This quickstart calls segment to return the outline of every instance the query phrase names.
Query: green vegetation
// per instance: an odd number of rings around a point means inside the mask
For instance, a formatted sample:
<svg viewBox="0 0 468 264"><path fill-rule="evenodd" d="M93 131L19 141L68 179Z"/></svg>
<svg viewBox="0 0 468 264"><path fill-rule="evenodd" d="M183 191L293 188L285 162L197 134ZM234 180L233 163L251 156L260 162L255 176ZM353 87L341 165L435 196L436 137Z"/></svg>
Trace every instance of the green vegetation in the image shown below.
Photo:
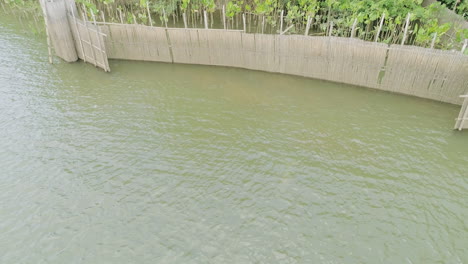
<svg viewBox="0 0 468 264"><path fill-rule="evenodd" d="M284 29L289 28L288 33L303 34L307 26L307 22L310 21L310 35L329 35L347 37L351 35L352 28L355 23L355 37L363 40L374 41L383 15L386 16L378 37L378 41L390 44L402 43L407 15L411 13L408 33L405 43L418 46L430 47L434 39L436 48L448 49L458 47L463 40L468 37L468 29L454 29L455 34L447 34L452 27L451 23L441 24L436 16L443 5L437 2L427 7L422 7L422 0L227 0L224 5L211 0L76 0L81 9L94 12L101 21L114 22L149 24L148 9L152 20L155 24L159 21L161 26L168 23L172 26L183 26L181 16L185 13L189 27L203 27L203 12L208 12L211 27L223 27L221 10L224 6L227 28L243 28L242 15L246 15L249 32L264 32L278 33L282 24ZM25 6L32 7L36 1L26 0L3 0L10 4L21 7ZM461 1L454 7L457 0L444 0L445 4L451 5L462 13L467 7L467 1ZM283 12L283 23L279 20Z"/></svg>
<svg viewBox="0 0 468 264"><path fill-rule="evenodd" d="M448 8L454 11L458 14L463 16L464 18L468 20L468 1L466 0L437 0L442 3Z"/></svg>

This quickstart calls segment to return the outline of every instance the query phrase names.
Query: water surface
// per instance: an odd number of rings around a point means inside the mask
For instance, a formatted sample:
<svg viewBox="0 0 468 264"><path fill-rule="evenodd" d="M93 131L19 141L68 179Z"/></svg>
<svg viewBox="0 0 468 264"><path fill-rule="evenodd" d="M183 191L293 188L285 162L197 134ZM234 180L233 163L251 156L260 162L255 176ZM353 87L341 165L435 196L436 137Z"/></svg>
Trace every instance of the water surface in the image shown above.
<svg viewBox="0 0 468 264"><path fill-rule="evenodd" d="M44 38L18 33L17 21L1 13L0 20L0 263L468 263L468 134L452 131L459 107L452 105L362 88L290 76L228 68L121 61L110 61L112 73L108 74L83 63L67 64L57 60L55 65L48 64Z"/></svg>

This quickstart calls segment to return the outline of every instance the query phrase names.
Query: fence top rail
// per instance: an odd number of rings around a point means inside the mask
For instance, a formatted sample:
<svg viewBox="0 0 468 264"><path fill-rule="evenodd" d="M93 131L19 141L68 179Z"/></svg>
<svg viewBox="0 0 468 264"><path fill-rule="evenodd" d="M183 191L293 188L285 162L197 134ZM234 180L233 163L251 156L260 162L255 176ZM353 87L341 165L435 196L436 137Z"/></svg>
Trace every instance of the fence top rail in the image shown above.
<svg viewBox="0 0 468 264"><path fill-rule="evenodd" d="M193 30L191 31L196 30L211 31L215 31L230 32L245 32L242 30L224 29L215 29L195 28L166 28L169 30L190 30L188 31Z"/></svg>
<svg viewBox="0 0 468 264"><path fill-rule="evenodd" d="M95 22L97 26L98 25L128 26L131 27L142 27L149 28L172 31L205 31L228 32L238 32L250 35L259 35L276 36L280 38L286 37L291 38L324 40L344 43L342 42L349 43L355 45L361 45L369 47L384 48L392 50L412 51L421 52L428 54L454 56L462 58L468 58L467 56L457 51L453 50L444 50L432 49L410 45L406 45L402 46L397 44L389 45L385 43L380 43L365 41L360 39L354 38L339 37L329 36L305 36L301 34L295 34L283 35L275 34L253 33L247 33L242 30L226 29L217 29L195 28L186 28L164 27L151 26L147 25L139 24L127 24L107 22ZM76 18L75 18L78 22L85 23ZM87 23L94 24L94 22L87 22ZM101 35L105 33L100 32Z"/></svg>
<svg viewBox="0 0 468 264"><path fill-rule="evenodd" d="M422 47L410 45L404 45L404 46L397 44L391 44L393 45L389 45L389 49L393 50L412 51L421 51L423 52L435 54L452 55L463 57L468 57L468 56L466 56L460 52L455 50L449 50L433 49Z"/></svg>
<svg viewBox="0 0 468 264"><path fill-rule="evenodd" d="M101 25L107 25L126 26L137 26L144 27L161 29L176 30L195 30L214 31L222 31L239 32L243 32L243 30L237 30L231 29L227 30L223 29L216 29L210 28L212 29L200 28L176 28L151 26L140 24L124 24L120 23L102 22L96 22L96 24ZM94 22L91 23L94 24Z"/></svg>

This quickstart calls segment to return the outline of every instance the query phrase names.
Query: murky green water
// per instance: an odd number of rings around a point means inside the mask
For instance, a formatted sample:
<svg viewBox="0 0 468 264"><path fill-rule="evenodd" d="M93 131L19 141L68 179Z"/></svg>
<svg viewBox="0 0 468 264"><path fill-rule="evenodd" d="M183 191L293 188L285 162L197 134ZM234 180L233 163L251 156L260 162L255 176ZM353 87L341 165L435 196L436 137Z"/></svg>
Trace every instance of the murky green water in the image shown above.
<svg viewBox="0 0 468 264"><path fill-rule="evenodd" d="M112 74L106 74L84 63L48 65L44 39L18 34L12 20L2 17L0 21L0 263L468 263L468 134L452 131L459 108L451 105L371 90L288 76L226 68L117 61L111 61Z"/></svg>

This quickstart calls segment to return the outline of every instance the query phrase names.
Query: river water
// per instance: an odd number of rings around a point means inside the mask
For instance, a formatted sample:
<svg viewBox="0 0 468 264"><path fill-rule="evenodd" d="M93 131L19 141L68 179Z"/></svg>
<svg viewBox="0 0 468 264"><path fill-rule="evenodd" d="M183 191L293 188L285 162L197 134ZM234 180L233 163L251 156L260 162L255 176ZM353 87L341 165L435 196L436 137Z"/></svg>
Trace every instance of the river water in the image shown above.
<svg viewBox="0 0 468 264"><path fill-rule="evenodd" d="M468 134L452 131L459 110L457 106L362 88L290 76L230 68L121 61L110 61L112 73L108 74L83 63L66 64L58 60L52 65L48 64L45 39L18 32L18 21L4 15L0 19L0 263L468 263Z"/></svg>

